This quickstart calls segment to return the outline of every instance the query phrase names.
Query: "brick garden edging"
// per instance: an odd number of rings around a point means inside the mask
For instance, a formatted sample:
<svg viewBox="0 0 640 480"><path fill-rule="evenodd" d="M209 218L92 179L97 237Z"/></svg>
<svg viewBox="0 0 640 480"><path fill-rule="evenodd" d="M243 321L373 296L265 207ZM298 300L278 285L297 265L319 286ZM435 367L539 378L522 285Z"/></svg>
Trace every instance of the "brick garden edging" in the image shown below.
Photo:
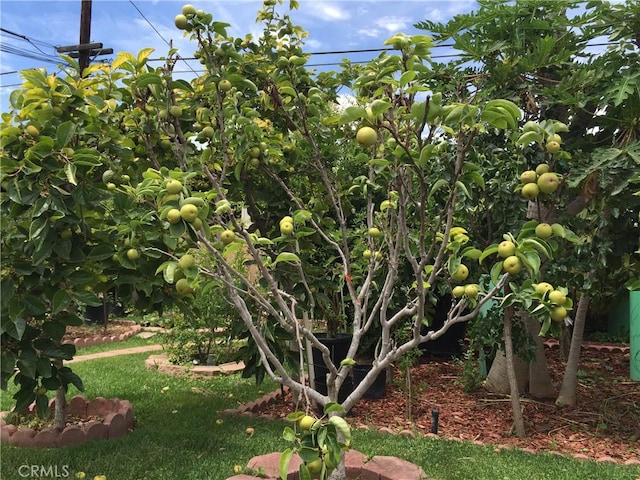
<svg viewBox="0 0 640 480"><path fill-rule="evenodd" d="M2 418L0 418L0 440L1 444L23 447L39 447L46 448L76 445L95 440L105 440L123 437L133 428L134 421L132 403L126 400L97 397L90 401L83 395L77 395L72 397L67 406L67 414L74 415L97 415L105 418L101 421L90 421L82 426L70 425L60 432L52 428L47 428L37 431L31 428L18 428L14 425L6 423L4 416L8 412L2 412ZM55 402L53 399L50 403L50 409L54 408ZM29 409L33 411L33 405Z"/></svg>
<svg viewBox="0 0 640 480"><path fill-rule="evenodd" d="M96 335L92 337L71 339L66 337L63 339L65 342L72 343L78 348L123 341L128 339L143 331L143 327L132 322L132 326L130 330L124 333L117 335Z"/></svg>
<svg viewBox="0 0 640 480"><path fill-rule="evenodd" d="M211 366L205 365L195 365L191 366L175 365L169 362L166 354L160 354L156 355L152 355L145 360L145 365L148 370L156 370L162 373L174 375L214 376L215 375L227 375L236 373L244 369L244 362L234 362Z"/></svg>
<svg viewBox="0 0 640 480"><path fill-rule="evenodd" d="M345 471L347 479L378 480L424 480L428 478L422 468L414 464L396 457L386 456L375 456L370 459L365 455L355 450L351 450L345 453ZM280 479L279 469L280 451L254 457L247 464L248 470L264 472L266 480L276 480ZM299 466L302 460L295 454L288 465L287 480L299 480ZM229 480L255 480L255 476L240 474L226 479Z"/></svg>

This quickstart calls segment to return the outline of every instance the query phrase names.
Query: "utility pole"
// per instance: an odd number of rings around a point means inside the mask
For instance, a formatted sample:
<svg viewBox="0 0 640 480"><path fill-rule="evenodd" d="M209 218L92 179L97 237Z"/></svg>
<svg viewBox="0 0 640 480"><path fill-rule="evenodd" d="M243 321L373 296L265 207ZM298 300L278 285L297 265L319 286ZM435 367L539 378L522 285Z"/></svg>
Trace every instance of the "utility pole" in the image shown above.
<svg viewBox="0 0 640 480"><path fill-rule="evenodd" d="M104 49L102 43L89 43L91 34L92 0L81 0L80 32L79 45L56 47L57 53L68 53L73 58L78 58L79 68L82 77L85 69L89 66L90 58L101 55L113 54L113 49L110 48Z"/></svg>

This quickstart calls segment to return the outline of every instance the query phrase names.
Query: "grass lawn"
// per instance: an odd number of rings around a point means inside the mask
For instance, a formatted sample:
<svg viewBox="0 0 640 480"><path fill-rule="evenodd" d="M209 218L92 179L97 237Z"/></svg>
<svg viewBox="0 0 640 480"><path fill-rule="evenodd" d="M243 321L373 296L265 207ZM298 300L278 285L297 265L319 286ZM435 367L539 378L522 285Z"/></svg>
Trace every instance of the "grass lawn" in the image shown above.
<svg viewBox="0 0 640 480"><path fill-rule="evenodd" d="M280 436L285 423L248 417L220 417L217 412L254 399L277 387L272 382L257 388L252 380L243 380L238 375L205 379L177 378L144 369L145 353L75 363L72 368L84 379L87 396L128 399L133 403L137 428L123 439L90 443L64 449L25 449L10 447L2 447L0 478L10 480L25 478L23 464L57 468L58 476L41 476L37 478L63 478L64 472L69 472L69 479L82 470L89 480L101 473L109 480L220 480L232 476L234 465L245 466L251 456L281 450L286 446ZM397 437L368 431L355 431L353 441L354 447L367 455L395 455L421 465L430 478L440 480L634 480L640 477L640 468L598 464L552 455L534 455L515 450L505 450L496 454L492 448L434 439ZM3 392L0 398L0 407L4 410L11 408L11 393ZM134 345L124 342L110 345L114 349ZM256 429L250 438L244 431L249 425Z"/></svg>

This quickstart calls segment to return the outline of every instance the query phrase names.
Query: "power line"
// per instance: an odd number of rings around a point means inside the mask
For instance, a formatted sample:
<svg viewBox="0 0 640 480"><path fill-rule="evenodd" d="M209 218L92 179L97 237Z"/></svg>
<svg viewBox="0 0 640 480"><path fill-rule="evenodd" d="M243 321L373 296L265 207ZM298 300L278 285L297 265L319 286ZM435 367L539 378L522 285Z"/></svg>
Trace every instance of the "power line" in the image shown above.
<svg viewBox="0 0 640 480"><path fill-rule="evenodd" d="M173 47L170 42L166 40L151 21L147 18L133 1L129 0L129 2L136 10L141 16L151 27L158 36L171 48ZM192 73L197 74L195 70L185 61L186 60L177 54L177 58L183 60Z"/></svg>

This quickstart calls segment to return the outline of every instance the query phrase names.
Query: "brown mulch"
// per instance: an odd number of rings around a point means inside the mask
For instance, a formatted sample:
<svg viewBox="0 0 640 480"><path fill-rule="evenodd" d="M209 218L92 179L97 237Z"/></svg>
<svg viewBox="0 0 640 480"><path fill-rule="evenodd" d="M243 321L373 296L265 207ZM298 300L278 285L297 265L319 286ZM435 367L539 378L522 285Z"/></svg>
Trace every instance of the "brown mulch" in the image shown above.
<svg viewBox="0 0 640 480"><path fill-rule="evenodd" d="M399 370L394 371L393 381L387 383L385 398L377 400L362 399L349 414L349 421L354 426L379 429L385 427L397 433L408 430L418 435L430 433L432 410L439 409L439 436L496 445L512 446L534 451L554 452L597 460L607 457L619 462L640 460L640 383L629 381L629 354L589 350L582 353L579 380L577 407L555 407L553 399L544 401L523 397L522 406L526 423L527 437L521 438L515 437L513 430L510 398L491 394L480 387L470 394L464 393L460 384L462 368L459 362L449 359L425 359L411 370L413 388L412 421L406 419L406 409L404 378ZM559 350L546 350L552 378L559 387L564 369ZM282 417L291 412L291 400L288 396L263 408L259 413Z"/></svg>

